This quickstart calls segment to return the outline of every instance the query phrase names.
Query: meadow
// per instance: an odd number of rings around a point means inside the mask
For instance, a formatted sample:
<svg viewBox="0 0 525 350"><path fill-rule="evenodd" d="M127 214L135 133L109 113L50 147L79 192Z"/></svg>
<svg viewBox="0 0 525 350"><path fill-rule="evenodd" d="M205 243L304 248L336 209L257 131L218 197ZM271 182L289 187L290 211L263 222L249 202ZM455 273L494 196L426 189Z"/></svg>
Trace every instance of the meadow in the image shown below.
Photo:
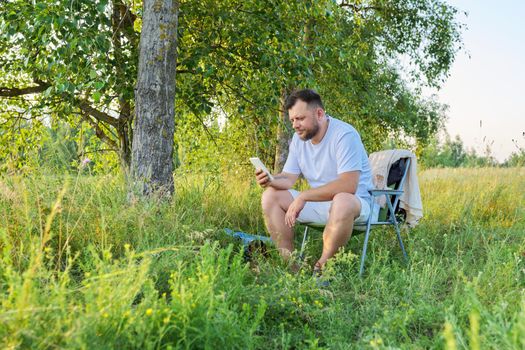
<svg viewBox="0 0 525 350"><path fill-rule="evenodd" d="M223 233L225 227L264 235L264 226L259 206L261 190L252 179L240 179L231 175L176 175L176 195L172 201L129 199L124 179L118 176L57 176L40 174L0 177L0 347L4 349L176 349L525 349L525 168L481 168L477 169L430 169L421 172L419 177L425 213L423 219L415 229L404 228L402 234L411 261L405 265L392 229L375 229L371 237L364 278L357 276L363 235L355 236L341 253L327 267L328 287L319 287L311 276L311 266L321 251L321 236L317 233L308 243L306 260L299 273L292 273L271 248L267 256L255 255L249 263L244 261L241 244Z"/></svg>

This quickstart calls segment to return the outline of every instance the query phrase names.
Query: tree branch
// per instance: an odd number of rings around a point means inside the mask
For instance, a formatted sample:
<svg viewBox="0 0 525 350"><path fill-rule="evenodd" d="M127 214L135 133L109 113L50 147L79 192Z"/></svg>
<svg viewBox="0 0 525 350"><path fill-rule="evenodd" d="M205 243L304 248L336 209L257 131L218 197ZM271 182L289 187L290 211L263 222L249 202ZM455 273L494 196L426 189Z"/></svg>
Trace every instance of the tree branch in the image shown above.
<svg viewBox="0 0 525 350"><path fill-rule="evenodd" d="M197 73L193 70L185 69L180 69L182 70L178 70L177 69L176 74L181 74L188 73L195 74Z"/></svg>
<svg viewBox="0 0 525 350"><path fill-rule="evenodd" d="M124 35L133 46L138 46L139 38L138 34L134 30L133 26L137 16L133 14L129 7L117 0L113 4L114 8L113 17L114 21L113 26L113 31L112 40L114 40L116 35L120 30Z"/></svg>
<svg viewBox="0 0 525 350"><path fill-rule="evenodd" d="M260 105L251 100L242 93L239 89L235 89L235 88L228 84L223 82L219 82L220 85L231 90L235 95L243 100L255 108L260 108ZM269 107L268 109L279 112L283 111L279 108Z"/></svg>
<svg viewBox="0 0 525 350"><path fill-rule="evenodd" d="M14 88L0 87L0 97L13 97L25 95L30 94L40 93L46 90L47 88L51 86L50 84L43 82L38 82L38 85L24 88Z"/></svg>
<svg viewBox="0 0 525 350"><path fill-rule="evenodd" d="M96 120L105 122L115 127L117 127L119 123L117 118L115 118L106 113L100 111L92 107L89 102L82 100L78 100L77 103L78 103L78 107L85 113L91 116L96 119Z"/></svg>
<svg viewBox="0 0 525 350"><path fill-rule="evenodd" d="M215 145L217 148L218 146L218 145L215 139L215 138L206 125L203 119L196 113L194 113L194 114L201 123L205 131L208 135L210 139Z"/></svg>
<svg viewBox="0 0 525 350"><path fill-rule="evenodd" d="M109 137L100 127L95 121L93 121L89 115L84 113L80 113L81 117L93 127L95 131L96 136L101 140L110 146L113 150L117 151L118 147L117 143L113 140L109 138Z"/></svg>
<svg viewBox="0 0 525 350"><path fill-rule="evenodd" d="M381 11L383 8L375 6L357 6L357 5L346 2L341 2L343 3L339 4L339 7L346 8L344 7L352 9L354 12L358 13L363 11L374 10Z"/></svg>
<svg viewBox="0 0 525 350"><path fill-rule="evenodd" d="M91 116L99 121L105 122L115 127L117 127L119 123L119 120L106 113L100 111L92 107L88 101L75 99L75 101L79 108L85 113ZM30 94L40 93L46 90L51 84L44 82L38 82L37 81L38 85L24 88L14 88L0 87L0 97L15 97Z"/></svg>
<svg viewBox="0 0 525 350"><path fill-rule="evenodd" d="M115 152L115 149L111 148L107 148L109 149L100 149L89 151L84 151L83 150L82 155L93 153L106 152Z"/></svg>

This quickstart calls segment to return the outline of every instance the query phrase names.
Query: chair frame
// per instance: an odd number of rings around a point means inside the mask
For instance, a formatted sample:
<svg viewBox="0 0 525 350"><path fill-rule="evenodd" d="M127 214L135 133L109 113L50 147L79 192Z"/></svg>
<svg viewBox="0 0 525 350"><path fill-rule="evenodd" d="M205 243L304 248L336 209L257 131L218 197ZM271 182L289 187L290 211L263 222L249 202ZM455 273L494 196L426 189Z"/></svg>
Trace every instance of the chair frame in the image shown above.
<svg viewBox="0 0 525 350"><path fill-rule="evenodd" d="M376 189L369 190L370 196L370 214L365 225L358 225L354 227L366 227L360 265L359 276L363 275L368 243L372 226L385 225L393 225L396 233L398 242L403 253L406 263L409 259L401 237L399 224L395 216L395 210L398 206L400 196L404 193L403 189L410 164L410 158L406 158L405 169L402 177L397 188L393 190L387 189L384 190ZM386 195L386 203L388 208L389 216L388 220L382 221L372 222L373 207L374 207L375 198L383 195ZM304 251L306 246L306 242L308 238L308 230L310 227L319 229L324 227L326 225L317 225L304 223L305 227L302 244L301 243L300 259L304 259ZM392 205L392 198L394 198L394 202Z"/></svg>

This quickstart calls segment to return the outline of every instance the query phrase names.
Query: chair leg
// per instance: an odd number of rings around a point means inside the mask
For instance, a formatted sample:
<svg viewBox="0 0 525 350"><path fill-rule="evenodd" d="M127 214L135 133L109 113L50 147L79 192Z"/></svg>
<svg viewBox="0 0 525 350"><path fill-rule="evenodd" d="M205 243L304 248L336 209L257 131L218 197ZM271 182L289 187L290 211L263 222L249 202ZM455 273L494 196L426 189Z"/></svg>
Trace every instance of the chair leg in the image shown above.
<svg viewBox="0 0 525 350"><path fill-rule="evenodd" d="M360 277L362 277L364 270L364 265L366 257L367 247L370 233L371 229L371 217L369 217L367 224L366 230L365 237L361 259L359 274Z"/></svg>
<svg viewBox="0 0 525 350"><path fill-rule="evenodd" d="M387 200L387 204L389 208L391 219L393 222L399 244L403 253L405 259L408 263L408 256L405 250L403 242L400 233L400 229L396 218L395 217L394 211L392 205L389 200Z"/></svg>
<svg viewBox="0 0 525 350"><path fill-rule="evenodd" d="M300 255L299 253L299 258L301 261L304 260L304 252L306 243L308 236L307 238L308 232L308 226L305 226L305 232L304 230L303 240L301 246Z"/></svg>

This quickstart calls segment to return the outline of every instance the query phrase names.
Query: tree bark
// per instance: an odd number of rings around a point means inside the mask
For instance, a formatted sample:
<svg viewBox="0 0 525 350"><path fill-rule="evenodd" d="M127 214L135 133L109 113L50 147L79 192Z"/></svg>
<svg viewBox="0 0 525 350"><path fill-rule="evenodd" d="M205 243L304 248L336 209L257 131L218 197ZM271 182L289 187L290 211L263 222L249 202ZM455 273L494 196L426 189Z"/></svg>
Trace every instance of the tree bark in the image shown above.
<svg viewBox="0 0 525 350"><path fill-rule="evenodd" d="M280 102L280 111L281 109L280 119L278 124L277 137L277 141L275 154L274 167L274 172L277 173L281 172L287 159L288 155L290 142L293 135L292 128L291 124L288 117L288 112L285 108L285 101L287 97L290 92L289 89L282 89L281 93Z"/></svg>
<svg viewBox="0 0 525 350"><path fill-rule="evenodd" d="M287 97L293 90L292 86L294 85L290 80L286 87L281 90L280 106L281 114L277 134L277 142L275 155L274 170L275 174L281 172L287 159L289 151L289 147L294 133L288 117L288 112L284 106ZM313 43L313 36L312 29L315 23L313 18L309 17L306 21L304 27L303 43L305 47L305 55L309 54L311 50L310 48ZM309 0L309 7L313 6L313 1Z"/></svg>
<svg viewBox="0 0 525 350"><path fill-rule="evenodd" d="M127 174L131 166L132 150L132 137L133 131L131 126L132 122L132 117L124 118L120 121L117 129L117 133L119 140L119 158L121 162L121 166ZM127 104L120 108L124 108L129 107L129 104Z"/></svg>
<svg viewBox="0 0 525 350"><path fill-rule="evenodd" d="M139 193L148 195L158 191L170 195L174 192L173 173L174 110L176 66L177 32L179 4L177 0L144 0L143 24L140 39L138 78L135 94L136 106L136 119L132 147L132 164L131 175L136 189Z"/></svg>
<svg viewBox="0 0 525 350"><path fill-rule="evenodd" d="M117 78L116 84L116 88L119 93L118 101L120 110L119 112L118 123L115 127L117 133L119 146L118 151L121 166L126 174L128 174L131 166L133 132L132 128L133 116L133 112L130 99L124 97L123 91L128 90L130 82L125 77L125 70L126 64L122 44L124 37L128 40L134 51L138 46L138 35L134 32L133 27L136 17L129 8L124 4L122 0L112 0L112 17L111 15L113 35L112 36L112 43L115 63L115 70Z"/></svg>

